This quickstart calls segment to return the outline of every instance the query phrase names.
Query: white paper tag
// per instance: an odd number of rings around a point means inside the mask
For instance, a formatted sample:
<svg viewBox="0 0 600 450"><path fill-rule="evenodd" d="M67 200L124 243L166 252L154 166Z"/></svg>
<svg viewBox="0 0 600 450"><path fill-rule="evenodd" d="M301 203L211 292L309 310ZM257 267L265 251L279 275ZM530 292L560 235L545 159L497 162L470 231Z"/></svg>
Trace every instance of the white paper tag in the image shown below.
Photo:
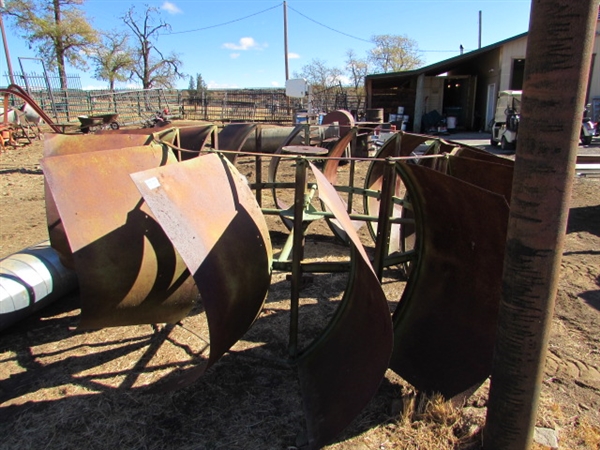
<svg viewBox="0 0 600 450"><path fill-rule="evenodd" d="M156 177L152 177L152 178L145 180L145 184L146 184L148 188L152 190L157 188L160 187L160 183L158 179Z"/></svg>

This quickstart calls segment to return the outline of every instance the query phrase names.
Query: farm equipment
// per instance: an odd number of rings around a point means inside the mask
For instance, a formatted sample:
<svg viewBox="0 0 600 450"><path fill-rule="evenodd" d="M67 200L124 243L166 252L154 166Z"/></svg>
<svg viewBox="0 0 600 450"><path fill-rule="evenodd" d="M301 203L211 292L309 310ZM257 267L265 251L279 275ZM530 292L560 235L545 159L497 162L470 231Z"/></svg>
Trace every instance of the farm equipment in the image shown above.
<svg viewBox="0 0 600 450"><path fill-rule="evenodd" d="M103 114L88 116L78 116L78 120L79 120L81 124L80 129L83 133L88 133L95 130L102 129L111 129L116 130L120 128L118 121L117 123L118 114L114 113L110 113L108 114Z"/></svg>
<svg viewBox="0 0 600 450"><path fill-rule="evenodd" d="M237 149L203 151L206 133L197 132L198 142L166 141L155 134L142 145L138 134L129 145L111 135L49 137L46 156L41 163L47 182L47 204L51 243L63 259L71 261L79 281L82 309L81 328L92 328L147 323L176 323L188 314L200 295L208 323L211 354L200 363L166 382L162 389L172 389L190 385L231 348L260 317L274 271L291 272L289 338L287 367L297 369L304 406L308 448L317 449L330 442L360 413L376 392L388 366L422 392L438 391L447 398L462 397L489 377L494 340L513 163L478 149L430 137L399 132L386 141L375 158L350 158L345 150L359 132L354 126L326 155L288 153L293 146L283 145L273 154L260 153L260 125L231 127ZM331 318L320 331L308 333L298 320L303 276L309 273L331 273L349 272L346 289ZM305 238L312 223L324 218L334 235L347 245L348 258L341 261L304 259ZM401 265L407 284L392 316L381 284L383 269ZM275 252L265 217L279 216L290 232L287 251ZM238 151L251 129L256 127L256 152ZM354 175L359 164L369 164L363 185L356 184ZM374 245L373 253L365 250L367 234L357 232L366 222ZM257 164L249 181L234 164L249 164ZM87 138L113 140L114 147L89 145ZM262 207L262 195L272 193L275 208ZM180 163L175 155L184 149L197 155ZM293 166L293 181L283 180L283 167ZM269 165L268 182L263 181L262 163ZM291 194L293 205L284 205L285 194Z"/></svg>

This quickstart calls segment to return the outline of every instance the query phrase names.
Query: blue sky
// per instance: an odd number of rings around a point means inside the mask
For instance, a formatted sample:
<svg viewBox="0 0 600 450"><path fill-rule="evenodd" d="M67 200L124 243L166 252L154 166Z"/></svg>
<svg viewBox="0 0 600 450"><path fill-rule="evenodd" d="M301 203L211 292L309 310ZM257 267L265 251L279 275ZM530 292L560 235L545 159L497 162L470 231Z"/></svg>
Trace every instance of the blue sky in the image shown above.
<svg viewBox="0 0 600 450"><path fill-rule="evenodd" d="M481 45L485 46L527 31L531 4L530 0L451 0L439 1L417 0L410 1L306 0L289 0L287 4L288 46L290 79L313 59L323 60L331 67L344 68L347 49L352 49L361 59L373 45L368 41L372 35L387 34L405 35L416 41L427 65L458 55L461 43L467 52L478 48L480 10L482 18ZM283 1L229 1L174 0L164 1L86 0L82 7L95 29L108 30L125 28L120 18L133 5L141 12L149 5L160 8L162 18L172 26L172 34L160 35L157 46L162 52L176 51L184 63L182 71L190 76L199 73L211 88L232 88L281 87L285 85ZM18 57L36 57L6 18L5 25L13 70L19 70ZM92 70L85 72L68 69L69 74L79 73L84 88L106 88L106 83L92 78ZM28 71L42 72L32 61L24 60ZM7 65L3 53L0 64L3 85ZM187 78L178 83L178 88L187 88L189 82Z"/></svg>

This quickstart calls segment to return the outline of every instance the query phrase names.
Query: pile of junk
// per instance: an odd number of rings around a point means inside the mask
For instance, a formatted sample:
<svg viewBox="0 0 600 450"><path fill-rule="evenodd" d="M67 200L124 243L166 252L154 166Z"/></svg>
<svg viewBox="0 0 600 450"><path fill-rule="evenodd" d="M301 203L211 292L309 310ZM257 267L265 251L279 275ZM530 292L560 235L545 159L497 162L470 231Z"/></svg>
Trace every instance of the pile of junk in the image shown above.
<svg viewBox="0 0 600 450"><path fill-rule="evenodd" d="M219 131L214 124L199 123L161 129L107 130L86 134L47 133L42 167L46 184L46 206L50 241L46 247L26 249L16 262L2 261L0 282L9 295L0 303L0 317L5 325L38 309L46 297L56 300L78 286L81 303L80 329L180 322L200 300L204 308L210 340L209 354L167 387L173 389L192 384L232 348L261 316L274 271L290 273L290 320L288 354L272 356L287 361L286 367L297 372L304 411L306 444L313 450L333 441L357 417L375 395L389 368L422 392L438 392L448 399L465 399L490 376L501 289L501 281L514 162L473 147L435 137L396 131L372 157L354 155L348 150L361 132L359 123L343 126L329 148L311 145L308 124L297 124L273 153L261 151L261 123L228 124ZM311 334L311 342L298 341L298 318L302 284L307 274L348 271L347 285L330 321ZM323 220L349 257L342 261L304 259L304 249L310 223ZM407 281L400 298L388 299L382 287L383 272L392 266ZM274 216L290 233L281 251L274 251L267 215ZM254 168L244 176L237 168L241 159ZM352 176L360 164L368 165L364 179ZM285 180L280 169L285 162L295 167ZM256 143L252 151L241 150L248 139ZM431 126L442 121L430 113ZM390 301L398 302L391 314Z"/></svg>

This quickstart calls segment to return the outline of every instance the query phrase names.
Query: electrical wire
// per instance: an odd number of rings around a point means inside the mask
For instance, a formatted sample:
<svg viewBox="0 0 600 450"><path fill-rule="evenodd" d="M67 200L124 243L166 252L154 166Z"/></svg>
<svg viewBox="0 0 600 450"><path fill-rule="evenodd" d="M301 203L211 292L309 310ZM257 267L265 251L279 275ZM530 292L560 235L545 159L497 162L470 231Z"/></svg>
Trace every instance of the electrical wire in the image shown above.
<svg viewBox="0 0 600 450"><path fill-rule="evenodd" d="M335 29L307 16L300 12L295 9L288 4L287 7L291 10L308 20L313 22L329 30L354 39L369 43L373 43L373 41L355 36ZM419 50L419 52L426 53L455 53L459 51L456 49L454 50Z"/></svg>
<svg viewBox="0 0 600 450"><path fill-rule="evenodd" d="M292 7L288 4L287 7L291 10L310 21L311 21L329 30L354 39L369 43L372 43L372 41L355 36L349 34L335 29L315 20L309 17L298 11Z"/></svg>
<svg viewBox="0 0 600 450"><path fill-rule="evenodd" d="M218 24L195 29L173 32L166 34L167 35L174 35L202 31L232 24L264 13L283 6L283 2L274 6L243 17ZM322 27L334 32L359 41L370 43L372 43L372 40L363 38L349 34L333 28L316 20L311 18L292 7L288 3L287 8L288 8L306 19ZM423 53L454 53L458 50L418 50Z"/></svg>
<svg viewBox="0 0 600 450"><path fill-rule="evenodd" d="M202 31L227 25L244 20L249 18L269 11L279 7L283 5L283 3L279 3L279 4L261 11L252 14L236 19L226 22L209 26L196 29L168 33L164 35L172 35L188 33Z"/></svg>

